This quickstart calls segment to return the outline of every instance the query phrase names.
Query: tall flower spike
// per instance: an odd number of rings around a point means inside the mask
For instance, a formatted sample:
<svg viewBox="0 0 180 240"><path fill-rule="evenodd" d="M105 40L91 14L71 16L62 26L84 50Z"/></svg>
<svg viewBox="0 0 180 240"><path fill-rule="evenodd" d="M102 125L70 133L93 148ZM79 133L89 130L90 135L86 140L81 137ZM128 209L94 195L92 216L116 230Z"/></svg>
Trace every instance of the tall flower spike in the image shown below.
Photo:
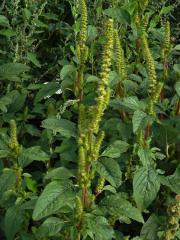
<svg viewBox="0 0 180 240"><path fill-rule="evenodd" d="M120 75L122 78L122 80L127 77L127 73L125 65L125 63L124 50L122 48L119 37L118 32L115 28L114 33L114 40L115 44L116 58L116 67L117 71Z"/></svg>
<svg viewBox="0 0 180 240"><path fill-rule="evenodd" d="M15 149L19 146L17 138L17 129L15 120L11 120L10 123L10 147L13 149Z"/></svg>
<svg viewBox="0 0 180 240"><path fill-rule="evenodd" d="M165 56L166 55L169 53L170 49L170 34L171 36L170 31L170 23L168 20L165 25L164 40L163 48L165 52Z"/></svg>
<svg viewBox="0 0 180 240"><path fill-rule="evenodd" d="M139 0L140 7L142 11L143 12L144 12L148 5L149 1L147 0Z"/></svg>
<svg viewBox="0 0 180 240"><path fill-rule="evenodd" d="M16 159L21 151L22 150L22 146L20 145L19 145L17 137L17 128L15 120L11 120L10 123L10 140L9 147L10 147L13 159Z"/></svg>
<svg viewBox="0 0 180 240"><path fill-rule="evenodd" d="M100 76L100 80L97 92L98 93L97 102L96 107L95 105L92 123L92 131L96 133L98 132L99 128L99 124L101 120L103 114L108 104L110 95L109 80L109 76L112 59L113 41L113 20L111 19L109 19L106 26L106 42L104 46L103 53L101 69Z"/></svg>
<svg viewBox="0 0 180 240"><path fill-rule="evenodd" d="M88 16L87 11L86 1L84 0L79 0L79 4L81 13L81 23L80 27L79 40L79 45L81 53L81 57L82 55L82 53L84 50L87 37L87 23L88 19L87 21Z"/></svg>
<svg viewBox="0 0 180 240"><path fill-rule="evenodd" d="M176 234L179 229L180 225L179 226L180 214L180 199L178 198L177 198L175 203L171 206L170 206L168 210L168 214L169 216L167 229L165 230L163 238L165 240L173 240Z"/></svg>
<svg viewBox="0 0 180 240"><path fill-rule="evenodd" d="M147 63L148 67L149 83L149 94L152 95L156 92L156 81L157 83L156 74L154 60L151 52L149 48L147 39L145 31L143 31L141 38L142 43L143 47L144 55L145 55L145 59Z"/></svg>

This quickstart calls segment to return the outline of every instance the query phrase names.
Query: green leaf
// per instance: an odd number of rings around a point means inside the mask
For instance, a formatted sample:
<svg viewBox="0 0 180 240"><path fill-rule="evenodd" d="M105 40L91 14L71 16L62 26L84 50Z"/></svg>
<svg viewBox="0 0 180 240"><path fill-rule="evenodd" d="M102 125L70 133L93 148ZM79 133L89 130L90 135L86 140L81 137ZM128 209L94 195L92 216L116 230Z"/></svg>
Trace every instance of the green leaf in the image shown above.
<svg viewBox="0 0 180 240"><path fill-rule="evenodd" d="M41 224L41 225L38 229L36 233L38 237L49 237L56 236L61 230L64 225L64 221L63 221L56 217L51 217L47 219Z"/></svg>
<svg viewBox="0 0 180 240"><path fill-rule="evenodd" d="M24 15L27 20L29 20L31 18L32 14L29 9L25 8L23 9L22 10Z"/></svg>
<svg viewBox="0 0 180 240"><path fill-rule="evenodd" d="M72 137L70 136L76 137L77 133L77 131L76 127L74 123L70 121L65 119L49 118L45 120L42 123L42 127L47 129L52 130L56 132L59 132L62 136L67 137Z"/></svg>
<svg viewBox="0 0 180 240"><path fill-rule="evenodd" d="M159 177L156 171L156 170L149 166L147 167L142 167L138 169L135 173L133 180L133 192L134 198L139 209L143 210L142 211L148 207L156 197L157 194L160 188L160 186Z"/></svg>
<svg viewBox="0 0 180 240"><path fill-rule="evenodd" d="M100 205L105 213L107 213L114 217L118 220L119 218L119 221L122 217L126 217L142 223L144 223L144 221L141 213L139 209L135 208L131 203L122 197L122 195L117 193L118 194L113 195L109 195L104 198L100 203Z"/></svg>
<svg viewBox="0 0 180 240"><path fill-rule="evenodd" d="M6 213L5 216L5 231L6 239L9 240L14 240L17 232L20 231L22 224L24 220L24 212L18 206L14 206L10 208L9 208Z"/></svg>
<svg viewBox="0 0 180 240"><path fill-rule="evenodd" d="M175 89L179 97L180 97L180 82L176 82L175 87Z"/></svg>
<svg viewBox="0 0 180 240"><path fill-rule="evenodd" d="M180 74L180 64L174 64L174 68L173 66L175 72L178 74Z"/></svg>
<svg viewBox="0 0 180 240"><path fill-rule="evenodd" d="M87 29L88 33L87 31L88 39L88 41L92 42L92 40L93 42L98 35L98 32L96 27L91 25L88 25L88 31Z"/></svg>
<svg viewBox="0 0 180 240"><path fill-rule="evenodd" d="M8 37L12 37L16 35L16 32L11 29L3 29L1 30L0 31L0 35L2 35Z"/></svg>
<svg viewBox="0 0 180 240"><path fill-rule="evenodd" d="M99 78L98 77L93 75L89 75L87 78L86 83L93 82L98 82L99 80Z"/></svg>
<svg viewBox="0 0 180 240"><path fill-rule="evenodd" d="M141 145L138 151L138 154L139 158L142 163L143 166L153 165L154 164L155 156L152 151L151 149L142 147Z"/></svg>
<svg viewBox="0 0 180 240"><path fill-rule="evenodd" d="M50 158L48 154L42 150L40 146L35 146L25 149L24 148L21 154L18 159L18 161L21 167L25 167L31 163L31 162L36 161L41 161L45 162L49 160L49 158Z"/></svg>
<svg viewBox="0 0 180 240"><path fill-rule="evenodd" d="M160 12L160 16L161 14L165 14L165 15L171 12L174 8L174 6L172 5L168 6L163 6Z"/></svg>
<svg viewBox="0 0 180 240"><path fill-rule="evenodd" d="M160 178L162 184L170 188L171 190L172 191L177 194L180 194L180 165L179 165L174 173L174 174L171 175L166 177L162 176Z"/></svg>
<svg viewBox="0 0 180 240"><path fill-rule="evenodd" d="M14 81L19 81L19 75L25 72L29 71L29 67L23 64L19 63L5 63L7 64L0 65L0 79L7 80L5 79L9 80Z"/></svg>
<svg viewBox="0 0 180 240"><path fill-rule="evenodd" d="M72 186L69 181L67 182L68 181L64 182L54 181L50 183L45 187L45 188L38 199L33 212L33 219L37 221L43 218L55 213L60 210L60 209L68 204L68 200L74 198L74 193L72 189Z"/></svg>
<svg viewBox="0 0 180 240"><path fill-rule="evenodd" d="M89 239L98 240L109 240L113 238L114 236L114 232L112 228L105 217L101 216L97 216L92 214L86 214L85 219L85 225L84 236L88 236L91 238Z"/></svg>
<svg viewBox="0 0 180 240"><path fill-rule="evenodd" d="M133 132L135 133L141 128L142 130L142 128L144 124L143 124L145 121L145 119L147 115L146 113L140 110L136 110L134 113L132 120L133 126Z"/></svg>
<svg viewBox="0 0 180 240"><path fill-rule="evenodd" d="M55 93L60 89L60 87L59 83L53 82L49 82L51 83L44 84L41 88L37 94L35 98L35 103L36 103L42 100L43 98L52 96Z"/></svg>
<svg viewBox="0 0 180 240"><path fill-rule="evenodd" d="M28 191L29 190L32 192L36 193L37 191L37 182L29 177L25 177L25 180Z"/></svg>
<svg viewBox="0 0 180 240"><path fill-rule="evenodd" d="M0 15L0 25L3 26L8 26L9 25L9 21L4 15Z"/></svg>
<svg viewBox="0 0 180 240"><path fill-rule="evenodd" d="M127 151L129 147L129 144L125 142L120 140L117 140L115 141L106 148L103 152L101 156L104 156L112 158L118 158L122 155L121 154Z"/></svg>
<svg viewBox="0 0 180 240"><path fill-rule="evenodd" d="M98 172L100 176L106 179L111 185L115 187L119 187L121 185L122 179L122 174L118 163L113 159L106 158L99 161L97 161L94 166L96 171Z"/></svg>
<svg viewBox="0 0 180 240"><path fill-rule="evenodd" d="M136 96L132 96L130 97L126 97L122 99L115 99L110 101L110 105L114 107L119 108L121 106L127 107L126 108L134 111L139 110L145 110L146 108L146 104L138 99Z"/></svg>
<svg viewBox="0 0 180 240"><path fill-rule="evenodd" d="M37 57L35 53L28 52L27 55L27 59L31 62L36 66L40 68L41 66L41 65L38 59L37 58Z"/></svg>
<svg viewBox="0 0 180 240"><path fill-rule="evenodd" d="M180 44L178 44L172 49L175 50L180 51Z"/></svg>
<svg viewBox="0 0 180 240"><path fill-rule="evenodd" d="M60 74L60 78L63 79L68 76L72 74L72 73L76 71L76 69L74 65L67 65L63 66L63 68L61 70Z"/></svg>
<svg viewBox="0 0 180 240"><path fill-rule="evenodd" d="M10 153L9 150L0 150L0 158L4 158L8 157L9 153Z"/></svg>
<svg viewBox="0 0 180 240"><path fill-rule="evenodd" d="M141 234L140 235L143 239L148 240L156 240L158 239L158 235L157 234L159 230L159 221L157 216L153 214L148 218L148 219L143 226L141 230Z"/></svg>
<svg viewBox="0 0 180 240"><path fill-rule="evenodd" d="M16 175L15 171L10 169L6 169L6 171L5 169L2 175L0 175L0 198L2 197L3 193L7 190L11 189L15 186L16 182Z"/></svg>
<svg viewBox="0 0 180 240"><path fill-rule="evenodd" d="M3 112L7 112L7 106L11 104L12 103L12 99L8 96L6 95L0 98L0 108Z"/></svg>
<svg viewBox="0 0 180 240"><path fill-rule="evenodd" d="M19 112L17 111L22 110L23 106L24 106L27 95L27 91L23 89L20 92L15 90L9 93L8 96L9 97L11 98L11 103L8 108L8 111L12 113Z"/></svg>
<svg viewBox="0 0 180 240"><path fill-rule="evenodd" d="M108 16L109 17L116 19L117 21L122 23L131 24L131 17L129 13L126 9L120 8L122 9L116 8L109 8L105 10L104 9L104 14Z"/></svg>
<svg viewBox="0 0 180 240"><path fill-rule="evenodd" d="M45 179L61 180L66 180L74 176L70 170L64 167L59 167L57 168L56 168L52 170L51 170L45 175Z"/></svg>

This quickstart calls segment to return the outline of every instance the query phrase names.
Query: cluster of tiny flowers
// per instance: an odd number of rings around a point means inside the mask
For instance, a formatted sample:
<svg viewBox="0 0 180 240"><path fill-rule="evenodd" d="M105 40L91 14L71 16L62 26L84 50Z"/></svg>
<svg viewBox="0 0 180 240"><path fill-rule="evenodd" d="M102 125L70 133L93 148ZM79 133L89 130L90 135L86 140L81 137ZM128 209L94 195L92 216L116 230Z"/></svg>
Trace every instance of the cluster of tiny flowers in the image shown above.
<svg viewBox="0 0 180 240"><path fill-rule="evenodd" d="M79 0L79 4L81 13L80 33L79 34L79 42L76 48L78 59L79 59L81 63L85 63L86 59L87 61L88 53L88 49L86 45L87 35L87 26L88 18L86 2L85 0Z"/></svg>
<svg viewBox="0 0 180 240"><path fill-rule="evenodd" d="M149 83L149 94L151 95L155 93L156 91L156 83L157 81L156 76L155 65L153 57L149 48L147 39L146 34L143 30L143 32L141 38L142 43L145 57L148 67Z"/></svg>
<svg viewBox="0 0 180 240"><path fill-rule="evenodd" d="M166 231L164 233L163 239L166 240L170 240L174 239L176 233L179 229L180 225L179 227L180 213L180 198L178 197L175 203L170 207L169 206L168 213L169 217L168 221L168 225Z"/></svg>
<svg viewBox="0 0 180 240"><path fill-rule="evenodd" d="M17 137L17 129L15 120L11 120L10 123L10 139L9 148L11 149L11 153L12 157L17 158L17 157L21 151L21 147L18 142Z"/></svg>
<svg viewBox="0 0 180 240"><path fill-rule="evenodd" d="M115 44L116 58L116 67L117 71L120 75L122 78L123 81L126 77L127 79L127 73L125 65L125 62L124 51L121 45L119 38L118 32L115 28L114 33L114 40Z"/></svg>
<svg viewBox="0 0 180 240"><path fill-rule="evenodd" d="M98 96L96 100L97 103L94 109L92 124L92 126L91 127L93 132L97 133L99 129L99 124L106 108L109 102L110 95L109 80L109 76L112 58L113 42L113 21L111 18L109 21L108 19L106 30L106 43L104 47L103 55L102 64L100 75L100 80L97 92L98 94Z"/></svg>

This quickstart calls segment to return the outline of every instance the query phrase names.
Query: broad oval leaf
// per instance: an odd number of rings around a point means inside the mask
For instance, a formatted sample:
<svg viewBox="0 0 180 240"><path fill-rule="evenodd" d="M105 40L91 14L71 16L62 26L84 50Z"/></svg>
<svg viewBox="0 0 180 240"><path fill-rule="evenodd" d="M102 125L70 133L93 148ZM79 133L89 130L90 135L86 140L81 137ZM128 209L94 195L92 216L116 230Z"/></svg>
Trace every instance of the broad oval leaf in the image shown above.
<svg viewBox="0 0 180 240"><path fill-rule="evenodd" d="M61 182L57 181L53 181L47 185L38 199L33 212L33 216L32 216L34 220L39 220L50 215L55 213L63 207L67 205L68 201L69 200L73 198L74 198L74 191L72 190L72 186L69 181Z"/></svg>
<svg viewBox="0 0 180 240"><path fill-rule="evenodd" d="M158 235L157 234L159 230L159 221L157 216L153 214L152 214L142 227L140 236L144 238L142 239L151 240L156 240L158 239Z"/></svg>
<svg viewBox="0 0 180 240"><path fill-rule="evenodd" d="M133 180L133 192L134 198L139 209L143 210L142 211L148 207L152 202L155 198L160 188L159 176L158 175L156 171L156 170L149 166L145 167L142 167L138 169L135 173Z"/></svg>
<svg viewBox="0 0 180 240"><path fill-rule="evenodd" d="M13 206L8 209L5 215L5 224L4 222L5 227L5 231L6 239L9 240L13 240L16 238L14 238L17 232L20 231L22 224L25 219L24 218L24 211L18 206Z"/></svg>
<svg viewBox="0 0 180 240"><path fill-rule="evenodd" d="M35 146L25 149L24 148L21 154L18 159L18 161L21 166L21 167L25 167L31 163L31 162L36 161L48 161L50 157L49 156L47 153L42 150L40 146Z"/></svg>
<svg viewBox="0 0 180 240"><path fill-rule="evenodd" d="M60 75L61 79L63 79L69 75L71 75L74 71L75 73L76 69L74 65L67 65L63 66L63 68L61 70Z"/></svg>
<svg viewBox="0 0 180 240"><path fill-rule="evenodd" d="M8 169L6 171L5 170L1 176L0 174L0 199L5 191L10 189L14 187L16 183L16 174L14 170Z"/></svg>
<svg viewBox="0 0 180 240"><path fill-rule="evenodd" d="M71 136L75 137L77 135L77 131L76 127L74 123L70 121L65 119L49 118L45 120L42 123L42 127L47 129L52 130L56 132L59 132L62 136L67 137L71 137Z"/></svg>
<svg viewBox="0 0 180 240"><path fill-rule="evenodd" d="M7 64L0 65L0 79L6 80L4 79L15 81L19 81L19 80L18 76L23 73L29 71L29 67L21 63L5 63Z"/></svg>
<svg viewBox="0 0 180 240"><path fill-rule="evenodd" d="M145 119L147 115L146 113L140 110L136 110L134 113L132 120L133 126L133 132L136 133L140 127L142 128L144 124L142 123L145 123Z"/></svg>
<svg viewBox="0 0 180 240"><path fill-rule="evenodd" d="M59 167L54 169L53 169L48 172L45 176L45 179L62 180L68 179L74 176L70 170L64 167Z"/></svg>
<svg viewBox="0 0 180 240"><path fill-rule="evenodd" d="M38 237L49 237L56 236L60 231L64 225L64 221L63 221L56 217L51 217L47 219L41 224L41 225L38 229L36 233Z"/></svg>
<svg viewBox="0 0 180 240"><path fill-rule="evenodd" d="M114 159L110 159L106 158L101 161L97 161L94 166L96 171L98 172L100 176L104 178L114 187L119 187L122 181L122 173L120 169L119 165Z"/></svg>
<svg viewBox="0 0 180 240"><path fill-rule="evenodd" d="M103 156L113 158L119 158L121 154L127 151L130 145L129 144L125 142L120 140L117 140L115 141L106 148L103 152L101 156Z"/></svg>
<svg viewBox="0 0 180 240"><path fill-rule="evenodd" d="M100 203L100 205L105 213L109 212L108 213L117 219L121 219L122 217L126 217L142 223L144 223L144 220L142 215L139 209L135 208L130 202L123 198L121 194L116 194L114 195L109 195L104 198Z"/></svg>
<svg viewBox="0 0 180 240"><path fill-rule="evenodd" d="M60 89L60 87L59 83L53 82L49 82L51 83L44 84L37 94L35 98L35 101L36 103L42 100L43 98L52 96L55 93Z"/></svg>

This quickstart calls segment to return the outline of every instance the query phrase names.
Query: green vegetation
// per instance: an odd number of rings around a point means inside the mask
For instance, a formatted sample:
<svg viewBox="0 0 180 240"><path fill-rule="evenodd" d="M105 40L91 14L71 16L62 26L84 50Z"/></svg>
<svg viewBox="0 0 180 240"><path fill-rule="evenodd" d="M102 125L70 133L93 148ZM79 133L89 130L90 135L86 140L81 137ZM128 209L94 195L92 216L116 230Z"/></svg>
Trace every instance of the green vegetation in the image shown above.
<svg viewBox="0 0 180 240"><path fill-rule="evenodd" d="M0 83L1 90L0 99L0 239L7 240L180 240L180 235L180 83L180 55L178 11L179 1L117 0L38 0L3 0L0 4Z"/></svg>

